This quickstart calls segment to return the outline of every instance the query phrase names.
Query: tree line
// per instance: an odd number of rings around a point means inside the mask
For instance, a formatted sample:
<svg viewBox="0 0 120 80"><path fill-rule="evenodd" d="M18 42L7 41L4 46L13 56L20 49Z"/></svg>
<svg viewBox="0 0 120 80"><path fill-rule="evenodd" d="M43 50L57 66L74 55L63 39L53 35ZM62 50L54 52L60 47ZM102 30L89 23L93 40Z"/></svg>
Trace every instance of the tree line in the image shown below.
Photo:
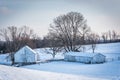
<svg viewBox="0 0 120 80"><path fill-rule="evenodd" d="M54 58L55 56L55 54L62 49L64 49L65 52L74 51L80 51L81 46L84 45L88 44L92 44L92 46L93 52L94 52L96 44L99 43L117 42L120 42L120 34L119 34L115 31L114 30L112 31L105 32L100 35L97 35L99 34L93 32L89 26L87 25L87 21L81 13L75 12L69 12L69 13L61 15L55 18L51 24L50 25L48 34L42 38L35 34L33 30L26 26L21 27L11 26L4 28L0 29L0 53L11 53L11 59L13 59L14 61L13 55L14 57L14 52L15 52L22 47L26 45L30 46L32 48L43 48L48 47L54 52L47 52L53 55Z"/></svg>
<svg viewBox="0 0 120 80"><path fill-rule="evenodd" d="M64 47L65 51L78 51L78 50L81 46L82 45L96 43L104 43L115 42L119 42L120 40L120 34L113 30L113 31L104 32L99 35L96 33L92 32L91 28L87 25L87 21L83 16L81 13L75 12L69 12L69 13L62 15L59 16L54 19L52 24L50 24L49 31L47 35L42 38L35 34L33 30L26 26L21 27L11 26L4 28L0 29L0 51L9 52L14 52L21 48L22 47L26 45L30 46L32 48L38 48L51 47L56 47L60 46Z"/></svg>

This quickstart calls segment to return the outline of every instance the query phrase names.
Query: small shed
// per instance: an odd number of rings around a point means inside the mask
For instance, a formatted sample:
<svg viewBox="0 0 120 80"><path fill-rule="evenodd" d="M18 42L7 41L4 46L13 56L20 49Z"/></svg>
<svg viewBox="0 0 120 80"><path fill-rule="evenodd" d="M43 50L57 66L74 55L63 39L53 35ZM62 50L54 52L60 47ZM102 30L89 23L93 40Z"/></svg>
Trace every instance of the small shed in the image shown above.
<svg viewBox="0 0 120 80"><path fill-rule="evenodd" d="M14 58L15 63L21 63L28 64L37 63L35 62L39 61L39 57L38 53L33 50L29 47L27 46L25 46L19 50L15 53Z"/></svg>
<svg viewBox="0 0 120 80"><path fill-rule="evenodd" d="M86 64L90 63L88 64L97 63L104 63L106 59L106 56L102 55L104 54L98 53L91 53L77 52L67 52L69 53L65 53L65 55L64 60L67 61L75 62L88 63Z"/></svg>

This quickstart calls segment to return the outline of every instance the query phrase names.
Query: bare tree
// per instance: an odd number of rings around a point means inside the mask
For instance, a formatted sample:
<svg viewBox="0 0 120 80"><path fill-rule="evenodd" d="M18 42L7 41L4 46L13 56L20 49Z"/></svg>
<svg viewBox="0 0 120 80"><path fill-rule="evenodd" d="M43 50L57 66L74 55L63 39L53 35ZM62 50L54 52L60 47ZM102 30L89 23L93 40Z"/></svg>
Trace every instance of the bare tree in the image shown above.
<svg viewBox="0 0 120 80"><path fill-rule="evenodd" d="M27 45L31 47L31 48L35 48L36 46L34 42L34 40L37 36L38 35L34 34L33 30L26 26L24 26L20 28L21 30L21 31L20 35L19 40L22 48L24 45Z"/></svg>
<svg viewBox="0 0 120 80"><path fill-rule="evenodd" d="M14 64L14 53L19 49L25 45L27 45L32 46L33 44L31 40L33 34L32 29L28 29L30 28L25 26L19 28L14 26L11 26L6 28L0 29L0 37L1 35L2 39L3 37L6 42L6 46L7 50L10 54L10 59L11 57L12 64Z"/></svg>
<svg viewBox="0 0 120 80"><path fill-rule="evenodd" d="M119 36L117 32L113 30L112 33L112 39L113 41L118 39Z"/></svg>
<svg viewBox="0 0 120 80"><path fill-rule="evenodd" d="M64 48L67 52L70 51L78 51L78 49L82 46L80 45L81 46L76 46L79 39L80 40L81 40L83 36L83 39L85 39L85 35L88 31L88 28L86 24L86 21L81 13L75 12L70 12L64 15L59 16L56 18L54 20L53 24L50 25L50 31L49 29L50 34L54 35L55 37L61 41L63 46L64 46Z"/></svg>
<svg viewBox="0 0 120 80"><path fill-rule="evenodd" d="M108 38L108 34L109 33L106 32L102 33L102 38L104 42L107 42Z"/></svg>
<svg viewBox="0 0 120 80"><path fill-rule="evenodd" d="M52 36L48 34L46 37L48 39L46 40L50 42L47 44L48 46L49 47L45 49L45 51L47 54L51 54L53 58L54 59L57 53L61 51L62 48L61 47L59 44L59 40L53 36Z"/></svg>
<svg viewBox="0 0 120 80"><path fill-rule="evenodd" d="M112 34L110 30L108 32L109 39L111 43L112 38Z"/></svg>
<svg viewBox="0 0 120 80"><path fill-rule="evenodd" d="M1 28L0 35L5 39L6 43L7 47L6 47L8 52L10 52L10 57L12 61L13 65L14 63L14 57L13 53L14 55L13 51L16 51L18 47L15 45L17 42L16 38L17 32L17 27L16 27L13 26L9 27L5 29L6 28L2 29ZM18 44L19 46L19 43Z"/></svg>
<svg viewBox="0 0 120 80"><path fill-rule="evenodd" d="M110 42L114 42L118 40L119 39L119 35L116 31L112 30L111 32L110 30L107 32L102 33L102 40L103 38L104 42L108 42L109 41Z"/></svg>
<svg viewBox="0 0 120 80"><path fill-rule="evenodd" d="M4 41L0 40L0 54L3 54L5 50L5 45Z"/></svg>
<svg viewBox="0 0 120 80"><path fill-rule="evenodd" d="M88 27L85 23L85 25L81 27L80 31L82 44L85 44L86 43L86 39L89 34L91 30L90 31L90 27Z"/></svg>
<svg viewBox="0 0 120 80"><path fill-rule="evenodd" d="M92 50L93 54L94 53L96 46L97 43L99 39L99 35L95 34L96 33L91 33L89 36L90 41Z"/></svg>

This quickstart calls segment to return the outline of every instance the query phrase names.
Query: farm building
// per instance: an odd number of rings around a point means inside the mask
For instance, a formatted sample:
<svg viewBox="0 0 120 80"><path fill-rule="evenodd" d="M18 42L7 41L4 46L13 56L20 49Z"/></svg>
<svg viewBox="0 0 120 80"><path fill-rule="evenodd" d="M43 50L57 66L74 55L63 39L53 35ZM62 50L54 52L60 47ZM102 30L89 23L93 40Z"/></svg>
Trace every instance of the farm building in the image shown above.
<svg viewBox="0 0 120 80"><path fill-rule="evenodd" d="M98 53L90 53L76 52L69 52L65 54L64 60L67 61L77 62L86 63L101 63L105 62L106 58L107 57L102 54Z"/></svg>
<svg viewBox="0 0 120 80"><path fill-rule="evenodd" d="M15 59L14 58L16 64L17 63L22 63L26 64L37 63L35 62L39 61L39 57L38 53L31 49L30 47L26 46L20 49L20 50L15 53L14 57Z"/></svg>

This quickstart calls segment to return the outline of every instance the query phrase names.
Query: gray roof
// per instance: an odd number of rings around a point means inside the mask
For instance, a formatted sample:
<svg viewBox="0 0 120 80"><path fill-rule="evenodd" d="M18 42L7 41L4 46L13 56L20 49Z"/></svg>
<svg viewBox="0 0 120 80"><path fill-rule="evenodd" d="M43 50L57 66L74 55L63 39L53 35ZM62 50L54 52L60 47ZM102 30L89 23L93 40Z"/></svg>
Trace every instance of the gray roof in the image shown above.
<svg viewBox="0 0 120 80"><path fill-rule="evenodd" d="M96 55L100 55L98 54L105 56L103 54L99 53L92 53L80 52L68 52L64 55L76 56L83 56L88 57L92 57Z"/></svg>

